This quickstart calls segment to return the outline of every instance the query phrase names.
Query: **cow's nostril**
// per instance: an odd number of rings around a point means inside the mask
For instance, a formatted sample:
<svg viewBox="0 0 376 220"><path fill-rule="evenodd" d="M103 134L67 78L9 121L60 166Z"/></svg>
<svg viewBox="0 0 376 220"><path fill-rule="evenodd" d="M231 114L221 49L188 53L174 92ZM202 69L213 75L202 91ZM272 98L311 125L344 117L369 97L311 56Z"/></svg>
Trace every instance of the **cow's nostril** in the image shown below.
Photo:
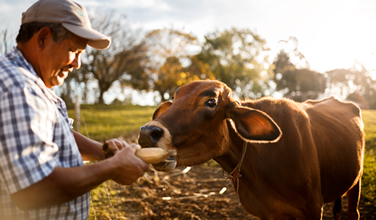
<svg viewBox="0 0 376 220"><path fill-rule="evenodd" d="M163 136L164 132L161 128L157 127L152 127L151 132L150 134L152 138L156 141L157 141Z"/></svg>
<svg viewBox="0 0 376 220"><path fill-rule="evenodd" d="M161 128L154 126L142 126L140 130L140 135L138 140L140 145L144 147L152 147L156 146L158 142L162 137L164 134L163 128L162 130Z"/></svg>

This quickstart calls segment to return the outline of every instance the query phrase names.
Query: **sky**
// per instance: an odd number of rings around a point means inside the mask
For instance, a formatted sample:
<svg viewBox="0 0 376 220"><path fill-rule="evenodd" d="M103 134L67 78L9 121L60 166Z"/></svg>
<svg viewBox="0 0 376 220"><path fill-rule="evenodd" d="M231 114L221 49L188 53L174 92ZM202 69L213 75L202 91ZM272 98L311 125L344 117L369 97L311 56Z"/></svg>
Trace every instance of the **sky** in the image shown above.
<svg viewBox="0 0 376 220"><path fill-rule="evenodd" d="M270 55L273 59L280 48L279 40L287 40L291 35L299 41L298 49L305 57L309 63L312 70L323 72L338 68L350 68L355 60L365 65L368 70L376 69L376 0L370 0L228 0L98 0L77 0L77 2L88 8L100 6L106 8L119 10L127 15L127 20L132 26L146 30L169 27L181 28L197 37L202 41L204 35L217 30L221 31L232 27L241 28L248 28L258 34L265 39L268 46L271 50ZM36 0L0 0L0 30L7 28L16 32L20 24L21 14Z"/></svg>
<svg viewBox="0 0 376 220"><path fill-rule="evenodd" d="M273 58L280 48L278 42L287 39L291 36L298 38L298 49L306 58L313 70L324 72L336 68L349 68L356 60L364 64L369 70L376 69L376 33L375 29L376 19L376 1L371 0L244 0L116 0L77 0L77 2L88 8L98 6L117 9L127 15L128 22L135 27L151 30L156 28L171 27L182 28L203 40L204 35L217 30L224 30L232 27L247 28L255 32L265 39L271 51L271 58ZM27 9L36 0L0 0L0 30L7 28L17 31L21 20L21 13Z"/></svg>

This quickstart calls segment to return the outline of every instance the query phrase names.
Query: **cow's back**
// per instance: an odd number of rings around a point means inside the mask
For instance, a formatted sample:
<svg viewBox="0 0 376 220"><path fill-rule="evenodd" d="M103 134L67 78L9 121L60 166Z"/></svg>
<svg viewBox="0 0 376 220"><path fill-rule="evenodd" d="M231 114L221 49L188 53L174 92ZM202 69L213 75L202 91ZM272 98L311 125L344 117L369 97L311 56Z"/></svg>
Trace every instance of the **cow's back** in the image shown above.
<svg viewBox="0 0 376 220"><path fill-rule="evenodd" d="M264 145L259 148L264 149L266 156L271 153L266 151L276 151L278 155L282 155L286 151L290 152L290 155L283 158L274 158L274 161L278 161L279 166L284 166L290 160L295 160L295 165L301 167L292 169L291 172L307 172L293 175L302 177L308 175L312 178L319 178L321 190L324 202L329 202L336 199L352 187L360 178L362 163L362 157L364 149L364 141L363 124L361 119L360 110L355 104L349 103L341 102L334 98L330 98L319 101L307 101L302 103L298 103L287 99L273 99L265 98L249 102L243 102L242 105L258 109L267 113L280 127L283 133L281 140L272 147L267 149ZM286 175L291 175L286 173L281 173L278 175Z"/></svg>
<svg viewBox="0 0 376 220"><path fill-rule="evenodd" d="M349 102L341 102L333 98L329 98L321 101L308 101L304 103L307 107L306 111L308 115L311 126L311 132L318 154L320 167L322 192L325 202L330 202L337 198L339 194L343 194L355 184L357 183L360 177L362 168L362 160L364 149L364 139L363 124L360 113L360 109L354 104Z"/></svg>

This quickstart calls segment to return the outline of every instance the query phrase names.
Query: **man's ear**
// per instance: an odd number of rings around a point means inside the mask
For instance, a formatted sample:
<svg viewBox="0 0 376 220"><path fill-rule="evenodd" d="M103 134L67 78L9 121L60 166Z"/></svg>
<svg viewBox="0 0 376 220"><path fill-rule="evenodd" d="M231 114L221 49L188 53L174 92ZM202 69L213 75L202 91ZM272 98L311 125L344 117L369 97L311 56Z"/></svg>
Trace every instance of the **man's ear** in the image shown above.
<svg viewBox="0 0 376 220"><path fill-rule="evenodd" d="M45 27L41 28L37 33L36 32L37 36L38 49L43 50L45 48L47 39L51 37L52 39L52 33L50 29L51 28Z"/></svg>

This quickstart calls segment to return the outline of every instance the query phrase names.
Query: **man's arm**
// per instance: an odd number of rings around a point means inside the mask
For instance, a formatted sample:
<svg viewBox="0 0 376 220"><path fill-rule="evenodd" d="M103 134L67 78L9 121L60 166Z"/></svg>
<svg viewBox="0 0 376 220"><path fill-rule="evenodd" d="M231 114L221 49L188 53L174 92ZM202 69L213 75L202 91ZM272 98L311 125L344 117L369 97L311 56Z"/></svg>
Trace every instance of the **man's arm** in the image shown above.
<svg viewBox="0 0 376 220"><path fill-rule="evenodd" d="M88 192L106 180L111 179L120 184L131 184L144 174L149 168L149 166L135 155L135 151L140 147L135 144L130 144L120 150L112 157L94 164L79 167L69 168L56 167L50 175L42 180L30 186L11 195L13 202L23 210L45 207L62 203L67 202L75 198Z"/></svg>
<svg viewBox="0 0 376 220"><path fill-rule="evenodd" d="M98 142L87 137L77 132L73 131L73 134L77 144L82 157L84 161L97 161L105 159L105 154L102 148L103 144L103 143ZM125 147L126 147L127 143L125 141L118 139L113 139L106 141L108 147L111 152L115 153Z"/></svg>
<svg viewBox="0 0 376 220"><path fill-rule="evenodd" d="M75 131L73 131L73 134L77 144L82 157L84 161L97 161L105 159L105 156L103 151L102 148L103 143L101 143L86 137Z"/></svg>

